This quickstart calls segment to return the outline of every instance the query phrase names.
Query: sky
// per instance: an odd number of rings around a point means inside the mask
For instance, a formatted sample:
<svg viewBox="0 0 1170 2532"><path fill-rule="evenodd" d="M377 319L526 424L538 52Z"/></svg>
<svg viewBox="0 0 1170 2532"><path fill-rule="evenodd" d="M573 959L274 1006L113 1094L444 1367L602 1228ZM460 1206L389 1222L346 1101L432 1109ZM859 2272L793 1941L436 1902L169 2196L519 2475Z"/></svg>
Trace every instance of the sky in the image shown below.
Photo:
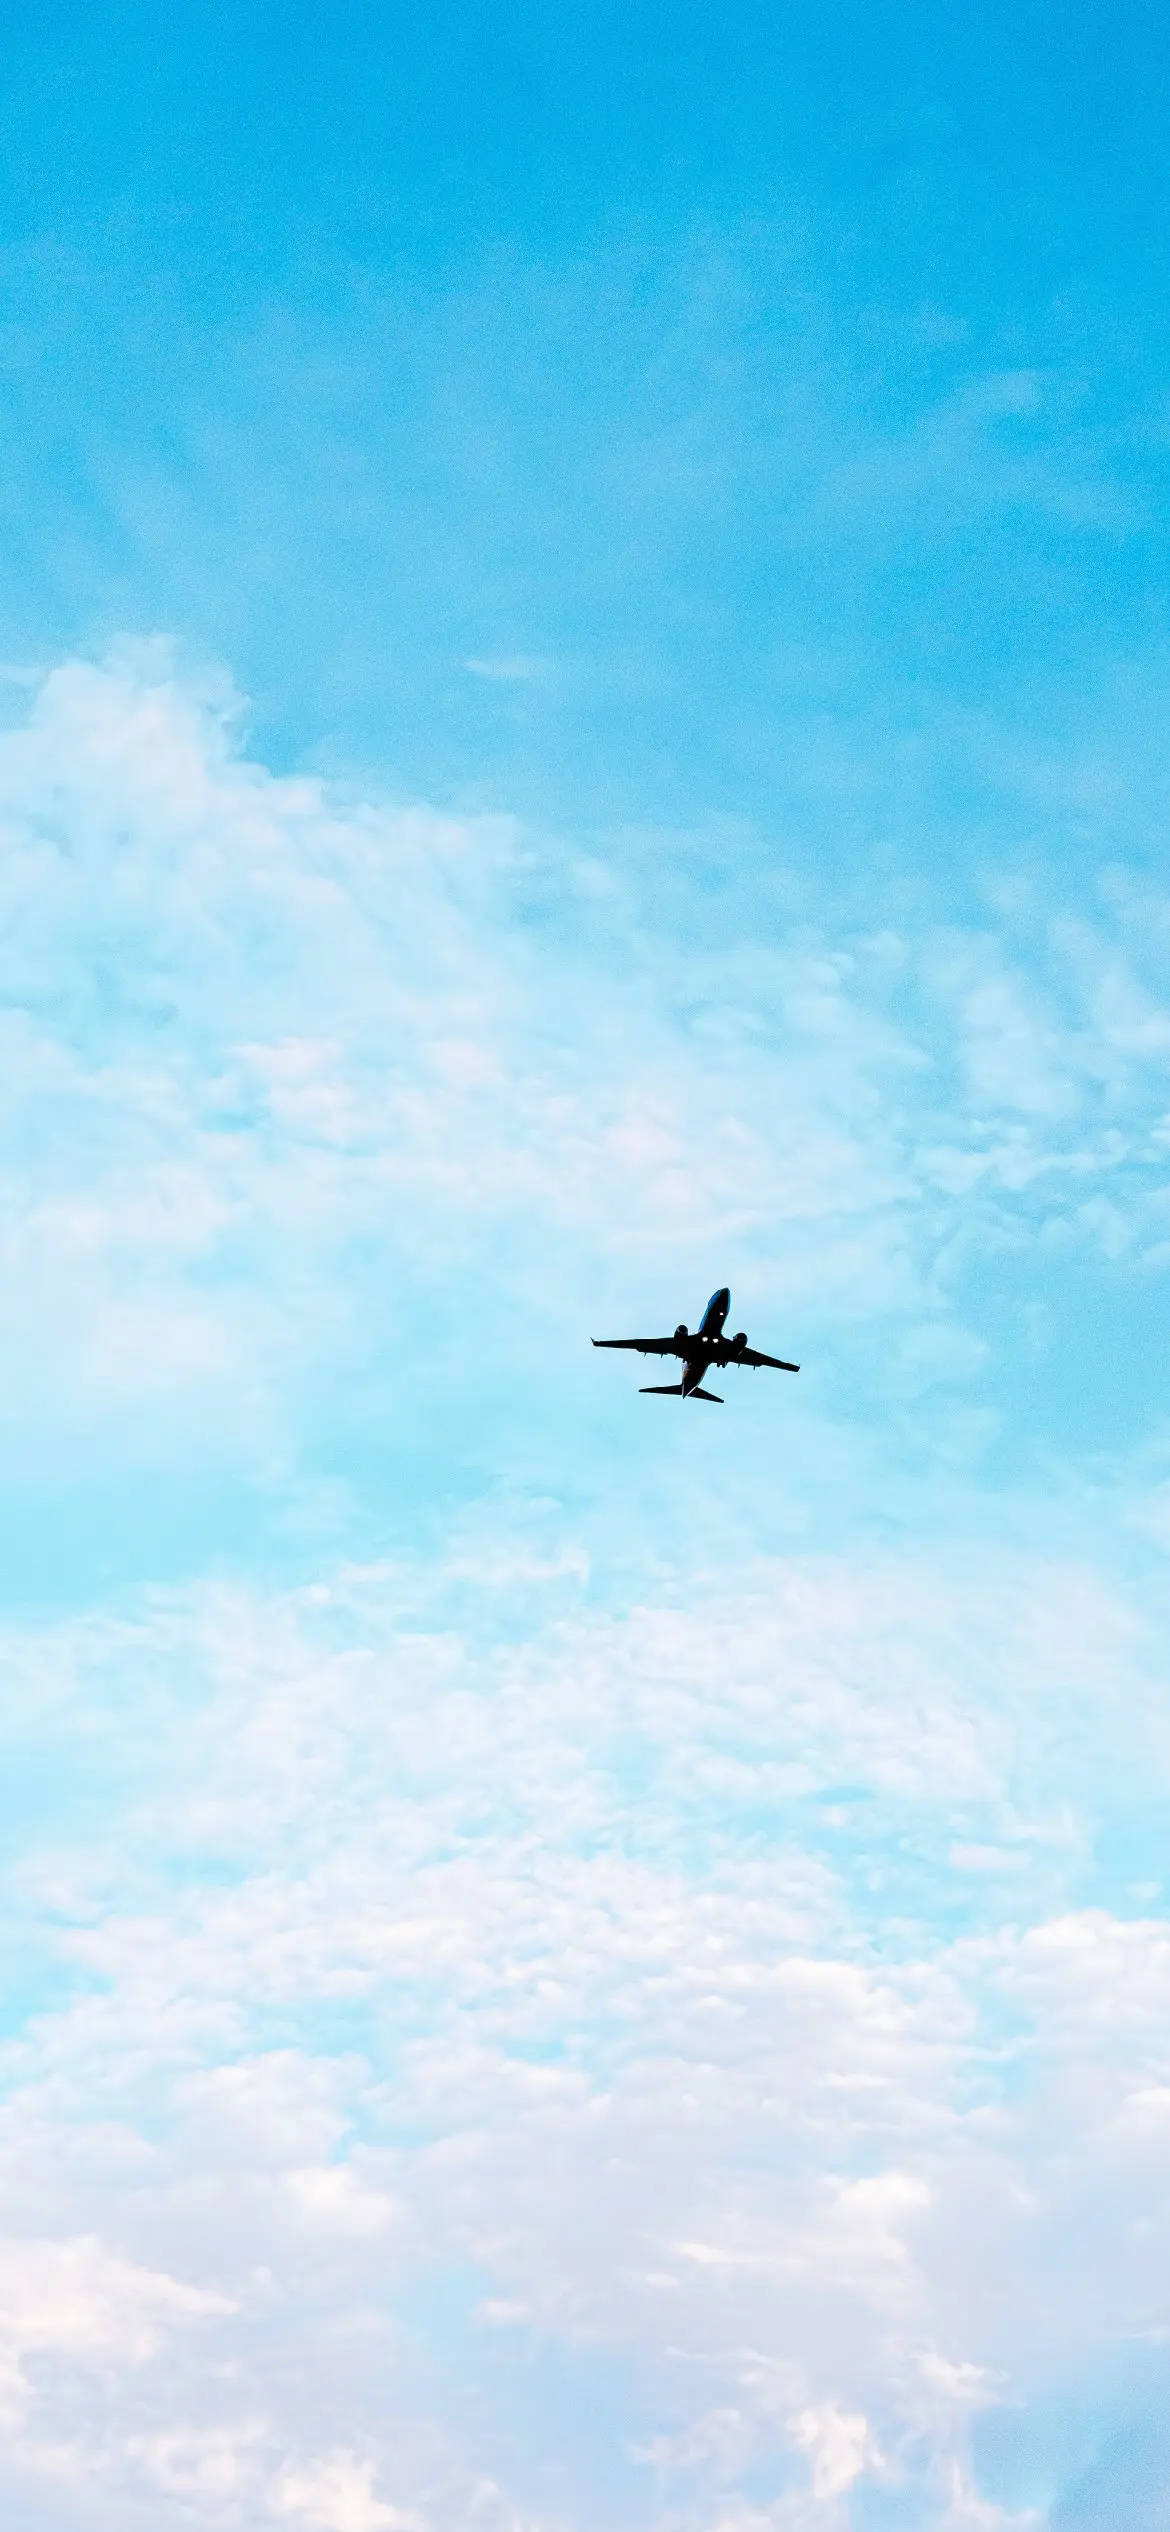
<svg viewBox="0 0 1170 2532"><path fill-rule="evenodd" d="M1170 1434L1165 1333L1170 1265L1170 223L1165 15L1150 5L806 8L376 6L49 4L8 26L0 94L0 1241L0 2513L15 2532L1159 2532L1170 2520ZM724 1282L752 1343L801 1363L798 1379L728 1373L719 1419L639 1396L637 1358L593 1355L590 1336L670 1331Z"/></svg>

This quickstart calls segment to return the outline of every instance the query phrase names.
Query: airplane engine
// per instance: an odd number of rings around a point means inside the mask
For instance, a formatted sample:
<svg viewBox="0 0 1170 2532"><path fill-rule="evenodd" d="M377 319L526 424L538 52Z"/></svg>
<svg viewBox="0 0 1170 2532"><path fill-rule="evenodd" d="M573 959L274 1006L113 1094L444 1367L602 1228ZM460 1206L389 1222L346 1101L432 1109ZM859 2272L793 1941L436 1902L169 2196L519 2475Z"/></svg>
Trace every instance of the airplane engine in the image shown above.
<svg viewBox="0 0 1170 2532"><path fill-rule="evenodd" d="M737 1352L745 1350L747 1345L747 1333L742 1331L735 1334L732 1340L733 1349Z"/></svg>
<svg viewBox="0 0 1170 2532"><path fill-rule="evenodd" d="M675 1334L675 1341L686 1341L689 1332L686 1323L681 1323L676 1327Z"/></svg>

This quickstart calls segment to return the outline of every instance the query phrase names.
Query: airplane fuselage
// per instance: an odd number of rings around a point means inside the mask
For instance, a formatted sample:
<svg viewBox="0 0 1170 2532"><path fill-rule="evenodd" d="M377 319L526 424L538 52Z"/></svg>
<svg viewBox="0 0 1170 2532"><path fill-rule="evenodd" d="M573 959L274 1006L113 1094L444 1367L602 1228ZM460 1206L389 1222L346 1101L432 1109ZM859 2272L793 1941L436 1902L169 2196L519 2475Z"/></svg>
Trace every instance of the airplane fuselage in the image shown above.
<svg viewBox="0 0 1170 2532"><path fill-rule="evenodd" d="M698 1332L700 1339L716 1339L721 1335L730 1306L730 1290L725 1287L717 1290L710 1299Z"/></svg>
<svg viewBox="0 0 1170 2532"><path fill-rule="evenodd" d="M710 1365L730 1307L730 1290L725 1287L717 1290L709 1301L699 1328L687 1342L682 1379L682 1395L687 1397L699 1386Z"/></svg>

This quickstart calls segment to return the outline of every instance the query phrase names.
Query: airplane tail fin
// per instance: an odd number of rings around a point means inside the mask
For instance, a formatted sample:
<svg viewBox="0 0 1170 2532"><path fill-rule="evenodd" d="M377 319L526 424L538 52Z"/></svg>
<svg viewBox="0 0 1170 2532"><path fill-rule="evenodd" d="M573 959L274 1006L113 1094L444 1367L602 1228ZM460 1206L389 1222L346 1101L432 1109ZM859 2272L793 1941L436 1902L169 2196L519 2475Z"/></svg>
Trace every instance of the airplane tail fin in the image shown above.
<svg viewBox="0 0 1170 2532"><path fill-rule="evenodd" d="M723 1399L715 1393L710 1392L701 1387L697 1387L690 1392L690 1397L699 1398L712 1403L724 1403Z"/></svg>

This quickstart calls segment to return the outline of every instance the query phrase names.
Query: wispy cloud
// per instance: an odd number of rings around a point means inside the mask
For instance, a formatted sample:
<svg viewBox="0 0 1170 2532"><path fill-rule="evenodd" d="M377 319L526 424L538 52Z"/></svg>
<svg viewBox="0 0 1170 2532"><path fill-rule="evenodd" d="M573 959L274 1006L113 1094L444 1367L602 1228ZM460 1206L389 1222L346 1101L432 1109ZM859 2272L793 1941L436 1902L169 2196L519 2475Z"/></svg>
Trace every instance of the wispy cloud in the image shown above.
<svg viewBox="0 0 1170 2532"><path fill-rule="evenodd" d="M812 902L742 938L709 890L663 904L639 872L504 820L400 809L304 778L275 777L242 751L240 706L222 680L187 680L150 650L52 671L0 747L10 999L7 1013L9 1414L30 1421L120 1419L143 1439L179 1396L217 1402L205 1431L253 1470L287 1452L294 1420L327 1414L327 1384L388 1375L396 1320L388 1290L428 1311L428 1376L437 1389L468 1376L469 1309L491 1320L511 1371L542 1329L573 1350L605 1321L694 1309L717 1274L808 1355L823 1328L865 1414L889 1388L921 1398L999 1376L1004 1330L992 1346L982 1291L1004 1255L1155 1260L1164 1246L1164 1061L1170 1018L1155 972L1156 906L1097 901L1047 921L1027 902L964 930L909 907L900 930L831 926Z"/></svg>

